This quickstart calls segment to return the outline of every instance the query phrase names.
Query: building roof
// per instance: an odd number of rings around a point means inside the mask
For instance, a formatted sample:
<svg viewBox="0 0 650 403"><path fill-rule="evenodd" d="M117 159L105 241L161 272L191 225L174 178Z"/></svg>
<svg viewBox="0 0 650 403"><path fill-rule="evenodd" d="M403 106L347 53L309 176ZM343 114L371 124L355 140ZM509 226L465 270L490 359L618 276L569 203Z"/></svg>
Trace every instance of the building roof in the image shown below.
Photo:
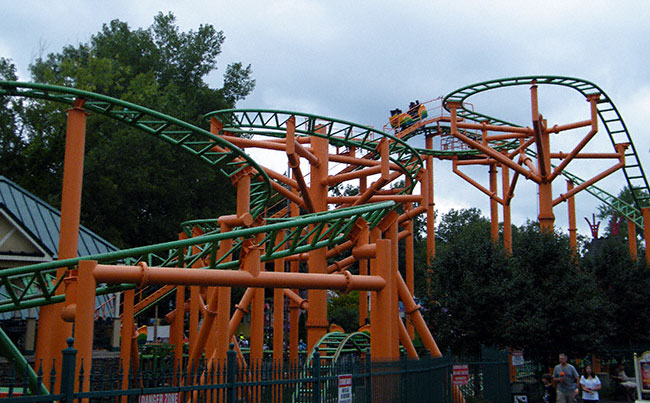
<svg viewBox="0 0 650 403"><path fill-rule="evenodd" d="M29 238L31 242L38 243L38 249L45 252L47 256L42 256L43 261L54 260L58 258L58 249L61 212L5 177L0 175L0 216L7 216L14 225L19 226L18 230ZM78 257L109 252L117 250L113 245L85 227L80 226L79 231ZM0 313L0 320L7 319L17 316L25 318L28 314L28 310L25 309L11 313ZM96 305L100 306L112 297L103 295L96 298ZM4 285L0 285L0 299L7 298ZM13 258L12 252L4 251L4 258ZM21 252L16 252L16 256L20 258ZM114 310L114 305L109 309Z"/></svg>
<svg viewBox="0 0 650 403"><path fill-rule="evenodd" d="M24 230L28 231L33 238L38 241L54 260L58 258L58 249L61 212L0 174L0 208L7 212L18 222L22 224ZM118 249L87 228L80 226L79 233L78 256L84 256L114 251Z"/></svg>

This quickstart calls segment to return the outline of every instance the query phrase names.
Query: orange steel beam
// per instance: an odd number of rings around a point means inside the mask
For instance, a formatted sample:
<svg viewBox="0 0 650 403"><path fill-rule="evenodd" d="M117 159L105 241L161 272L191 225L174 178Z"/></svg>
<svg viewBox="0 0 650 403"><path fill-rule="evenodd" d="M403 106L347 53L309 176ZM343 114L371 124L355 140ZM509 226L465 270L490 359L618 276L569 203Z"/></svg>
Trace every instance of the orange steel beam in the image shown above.
<svg viewBox="0 0 650 403"><path fill-rule="evenodd" d="M253 147L272 150L281 151L285 151L285 144L269 140L256 140L233 136L231 135L221 135L224 139L233 144L241 148L248 148Z"/></svg>
<svg viewBox="0 0 650 403"><path fill-rule="evenodd" d="M123 368L122 389L124 390L128 389L131 357L131 340L135 331L134 320L134 302L135 290L131 289L123 292L123 315L120 344L120 360ZM127 396L122 396L122 402L125 403L127 400Z"/></svg>
<svg viewBox="0 0 650 403"><path fill-rule="evenodd" d="M586 122L591 125L591 129L585 136L554 170L548 179L551 181L560 174L567 165L571 162L593 137L598 131L598 126L597 103L600 95L593 95L588 98L590 104L591 116L591 120Z"/></svg>
<svg viewBox="0 0 650 403"><path fill-rule="evenodd" d="M414 236L413 238L414 225L413 220L408 220L405 231L400 232L399 237L402 240L402 232L407 232L404 237L405 253L405 273L407 286L411 294L414 295ZM409 341L414 339L415 335L413 326L409 321L405 330L406 330ZM405 211L409 211L412 210L412 204L408 202L405 206ZM405 215L402 215L398 219L398 221ZM403 342L404 345L407 345Z"/></svg>
<svg viewBox="0 0 650 403"><path fill-rule="evenodd" d="M495 163L496 161L493 159L489 158L485 158L483 159L459 160L457 161L457 165L459 166L472 165L490 165Z"/></svg>
<svg viewBox="0 0 650 403"><path fill-rule="evenodd" d="M311 213L315 212L315 210L309 190L300 167L300 158L296 153L298 148L303 147L295 141L295 117L292 116L287 122L286 135L286 152L290 167L304 201L306 209ZM320 165L319 159L309 152L308 154L314 158L307 158L314 167Z"/></svg>
<svg viewBox="0 0 650 403"><path fill-rule="evenodd" d="M504 203L503 199L499 198L497 194L487 189L477 182L462 172L458 169L455 163L456 160L453 160L452 171L459 176L488 196L492 200L497 202L501 204L505 204Z"/></svg>
<svg viewBox="0 0 650 403"><path fill-rule="evenodd" d="M151 305L154 302L167 293L172 290L176 286L169 285L165 285L155 291L154 292L138 302L134 307L134 314L136 315L140 313L144 309Z"/></svg>
<svg viewBox="0 0 650 403"><path fill-rule="evenodd" d="M577 159L614 159L619 158L619 155L616 153L579 153L572 158ZM558 153L551 153L551 158L562 159L566 158L570 154L560 152Z"/></svg>
<svg viewBox="0 0 650 403"><path fill-rule="evenodd" d="M289 358L291 363L297 363L298 359L299 335L298 331L300 311L297 303L293 299L290 303L289 324ZM289 213L291 217L295 217L299 216L299 210L298 206L292 203L289 207ZM290 272L295 273L299 273L299 261L290 261L289 265L290 267ZM296 294L298 293L298 289L291 290Z"/></svg>
<svg viewBox="0 0 650 403"><path fill-rule="evenodd" d="M378 146L381 158L381 174L380 178L368 187L352 205L356 206L367 202L374 193L392 180L389 169L389 142L385 139L383 139ZM401 175L399 172L396 177Z"/></svg>
<svg viewBox="0 0 650 403"><path fill-rule="evenodd" d="M368 320L368 292L364 291L359 291L359 327L366 325ZM369 229L368 224L364 222L359 235L356 240L356 248L364 248L369 242ZM359 275L366 276L369 274L368 259L361 259L359 262Z"/></svg>
<svg viewBox="0 0 650 403"><path fill-rule="evenodd" d="M306 206L303 200L299 196L295 194L283 187L275 181L271 181L271 183L273 190L279 193L294 203L298 204L301 207L306 208Z"/></svg>
<svg viewBox="0 0 650 403"><path fill-rule="evenodd" d="M490 135L486 135L482 137L484 138L486 142L493 141L512 139L521 138L528 138L530 134L526 133L504 133L506 134Z"/></svg>
<svg viewBox="0 0 650 403"><path fill-rule="evenodd" d="M284 294L290 290L277 288L274 289L273 322L273 359L277 366L281 366L283 361L284 341ZM284 272L284 259L274 259L274 266L275 272ZM275 241L276 245L282 242L284 235L281 230L277 232ZM285 249L282 245L280 249Z"/></svg>
<svg viewBox="0 0 650 403"><path fill-rule="evenodd" d="M512 238L511 217L511 213L509 201L507 198L510 193L509 167L501 166L502 172L502 191L504 203L503 204L503 238L504 248L508 253L512 253Z"/></svg>
<svg viewBox="0 0 650 403"><path fill-rule="evenodd" d="M561 131L571 130L592 125L593 121L591 120L585 120L581 121L562 125L555 125L549 128L548 127L545 129L547 133L558 133ZM596 102L599 98L599 94L594 94L589 97L596 97L595 98ZM587 99L589 102L589 98Z"/></svg>
<svg viewBox="0 0 650 403"><path fill-rule="evenodd" d="M541 178L537 175L528 171L510 159L499 152L468 137L457 130L459 126L456 119L458 103L450 102L449 105L452 114L451 129L451 134L471 147L478 150L491 157L503 164L518 172L525 177L538 183L541 182Z"/></svg>
<svg viewBox="0 0 650 403"><path fill-rule="evenodd" d="M349 171L349 170L358 166L366 166L370 167L380 165L381 161L366 158L352 157L347 155L335 154L329 154L329 160L333 162L344 163L348 164L352 167L345 168ZM341 172L342 175L345 172Z"/></svg>
<svg viewBox="0 0 650 403"><path fill-rule="evenodd" d="M298 187L298 183L295 179L291 179L282 174L279 173L269 168L263 167L263 169L267 174L270 178L283 183L295 189L299 188Z"/></svg>
<svg viewBox="0 0 650 403"><path fill-rule="evenodd" d="M568 229L570 237L570 246L574 255L577 254L577 234L576 219L575 204L575 200L572 195L568 200L568 221L569 225ZM573 181L567 180L567 193L571 192L574 187Z"/></svg>
<svg viewBox="0 0 650 403"><path fill-rule="evenodd" d="M356 262L358 260L353 256L349 256L341 260L337 261L332 264L328 266L327 271L329 273L338 272L348 267Z"/></svg>
<svg viewBox="0 0 650 403"><path fill-rule="evenodd" d="M421 183L421 193L424 197L423 205L426 207L427 219L427 266L429 266L435 256L435 226L434 193L434 165L433 156L427 154L426 159L426 169L424 175L424 179ZM433 136L426 135L425 140L425 145L426 149L431 150L433 149Z"/></svg>
<svg viewBox="0 0 650 403"><path fill-rule="evenodd" d="M347 173L328 176L326 180L326 185L332 186L347 181L360 178L364 176L368 176L380 173L382 171L382 167L379 165L374 166Z"/></svg>
<svg viewBox="0 0 650 403"><path fill-rule="evenodd" d="M418 216L423 213L427 212L427 206L423 205L422 205L426 200L423 195L422 198L421 205L415 208L411 208L405 211L398 219L398 220L400 224L406 221L411 221L413 218ZM407 202L408 205L411 202Z"/></svg>
<svg viewBox="0 0 650 403"><path fill-rule="evenodd" d="M601 174L597 175L591 179L584 182L566 193L562 194L558 197L552 201L553 206L565 201L570 197L595 183L613 173L625 166L625 162L619 162L619 163L602 172Z"/></svg>
<svg viewBox="0 0 650 403"><path fill-rule="evenodd" d="M314 207L317 212L322 212L327 210L327 198L328 186L322 185L328 174L328 153L329 143L327 138L316 136L310 138L313 151L320 161L320 165L311 165L310 178L311 186L310 191L313 199ZM307 315L306 328L307 326L307 348L311 351L317 341L321 339L326 333L329 324L327 318L327 292L322 290L312 289L308 291L308 298L310 305ZM309 252L307 266L310 274L327 276L327 261L326 256L327 248L321 248ZM324 128L318 128L317 131L322 131ZM294 288L310 288L297 286Z"/></svg>
<svg viewBox="0 0 650 403"><path fill-rule="evenodd" d="M491 125L483 123L463 123L457 120L456 124L458 128L478 130L485 131L491 131L511 133L519 133L527 135L532 135L533 131L531 128L525 127L501 126ZM452 104L459 104L456 102L449 102L448 105L452 110ZM451 122L452 124L455 119L452 115Z"/></svg>
<svg viewBox="0 0 650 403"><path fill-rule="evenodd" d="M418 355L412 342L412 338L409 334L401 319L398 318L398 324L399 340L405 348L408 356L410 358L418 359Z"/></svg>
<svg viewBox="0 0 650 403"><path fill-rule="evenodd" d="M523 139L520 139L520 144L517 148L506 154L508 158L512 159L518 154L522 156L524 156L525 149L526 149L535 142L535 141L534 137L530 138L524 142Z"/></svg>
<svg viewBox="0 0 650 403"><path fill-rule="evenodd" d="M498 207L498 203L496 199L490 196L491 228L491 238L494 243L498 242L499 234L499 224ZM497 171L496 164L491 164L489 170L489 175L490 191L489 189L491 195L497 195ZM505 204L502 199L500 204Z"/></svg>
<svg viewBox="0 0 650 403"><path fill-rule="evenodd" d="M627 219L628 231L628 242L630 254L630 258L636 263L638 258L637 251L637 243L636 226L634 221Z"/></svg>
<svg viewBox="0 0 650 403"><path fill-rule="evenodd" d="M77 255L79 223L82 187L86 123L87 112L83 108L85 101L79 98L74 101L73 107L67 111L67 123L64 162L58 259L75 258ZM49 386L49 379L53 361L56 357L56 373L60 373L62 358L61 351L67 346L66 339L72 335L72 326L70 322L74 320L74 312L76 301L76 284L75 273L71 273L65 283L66 303L62 304L47 305L40 308L37 332L35 367L42 364L43 378L43 383ZM57 269L57 278L61 278L66 275L65 269ZM53 393L57 393L60 386L60 376L58 378ZM60 287L55 294L63 294L64 290Z"/></svg>
<svg viewBox="0 0 650 403"><path fill-rule="evenodd" d="M420 306L415 303L413 297L410 293L406 284L401 276L398 272L395 277L395 281L398 291L399 297L405 307L405 312L409 317L413 323L418 334L423 344L429 351L432 357L441 357L442 355L421 314L420 310Z"/></svg>
<svg viewBox="0 0 650 403"><path fill-rule="evenodd" d="M239 303L235 305L235 309L231 319L229 323L228 332L229 335L233 335L239 326L244 316L249 313L248 309L251 302L254 296L255 289L250 287L246 289Z"/></svg>
<svg viewBox="0 0 650 403"><path fill-rule="evenodd" d="M405 202L418 202L418 203L422 201L422 196L418 195L375 195L364 199L364 202L375 202L382 201L391 200L404 203ZM327 197L327 202L330 204L347 204L352 203L356 205L358 200L363 198L363 196L334 196L330 197Z"/></svg>
<svg viewBox="0 0 650 403"><path fill-rule="evenodd" d="M397 307L393 307L392 298L393 278L391 264L391 241L384 239L376 239L376 258L371 260L371 277L379 277L384 280L386 286L376 292L376 302L372 300L372 308L370 311L370 320L371 324L376 330L372 332L371 343L371 356L373 360L384 360L394 358L393 353L392 344L398 339L392 335L393 328L390 324L396 315L397 311ZM389 325L382 328L381 331L377 331L381 323L388 323Z"/></svg>
<svg viewBox="0 0 650 403"><path fill-rule="evenodd" d="M285 289L280 290L283 292L284 296L297 305L300 309L305 310L307 310L309 305L307 300L306 300L302 298L294 291L290 289Z"/></svg>
<svg viewBox="0 0 650 403"><path fill-rule="evenodd" d="M92 365L95 302L96 296L96 283L92 273L94 266L93 262L86 261L80 262L78 272L78 284L75 319L75 348L77 349L76 362L76 368L84 367L90 369ZM90 376L85 376L80 388L79 382L79 378L75 376L75 390L85 392L90 391Z"/></svg>

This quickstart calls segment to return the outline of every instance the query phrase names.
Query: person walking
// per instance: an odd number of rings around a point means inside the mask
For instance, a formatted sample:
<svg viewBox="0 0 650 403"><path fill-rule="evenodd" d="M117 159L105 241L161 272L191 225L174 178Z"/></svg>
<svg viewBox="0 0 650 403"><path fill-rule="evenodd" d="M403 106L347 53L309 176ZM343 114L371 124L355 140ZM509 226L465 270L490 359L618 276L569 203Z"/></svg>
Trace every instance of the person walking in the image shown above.
<svg viewBox="0 0 650 403"><path fill-rule="evenodd" d="M545 403L556 403L557 399L557 395L556 390L552 382L552 378L550 374L547 373L542 376L542 380L544 392L543 401Z"/></svg>
<svg viewBox="0 0 650 403"><path fill-rule="evenodd" d="M583 374L580 379L580 385L583 392L582 397L583 401L588 402L595 402L599 401L599 395L598 390L602 389L601 388L601 382L597 376L593 371L591 365L587 365L584 369Z"/></svg>
<svg viewBox="0 0 650 403"><path fill-rule="evenodd" d="M579 391L578 386L579 376L578 372L573 365L569 364L566 354L559 354L559 364L555 366L553 373L553 380L558 383L557 394L557 403L575 403Z"/></svg>

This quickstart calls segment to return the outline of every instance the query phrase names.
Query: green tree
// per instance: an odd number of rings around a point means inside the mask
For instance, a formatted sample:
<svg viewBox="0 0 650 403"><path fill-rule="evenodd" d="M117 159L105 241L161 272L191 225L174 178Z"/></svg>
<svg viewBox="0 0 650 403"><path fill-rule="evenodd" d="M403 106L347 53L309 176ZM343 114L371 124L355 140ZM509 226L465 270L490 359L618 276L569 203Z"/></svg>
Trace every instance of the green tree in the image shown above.
<svg viewBox="0 0 650 403"><path fill-rule="evenodd" d="M597 289L597 284L592 274L580 269L571 249L567 235L555 232L549 233L540 230L539 223L529 222L513 233L513 253L510 263L511 278L505 289L508 299L501 331L503 332L505 344L541 354L551 351L580 352L592 352L603 344L603 324L602 320L605 309L604 301Z"/></svg>
<svg viewBox="0 0 650 403"><path fill-rule="evenodd" d="M30 66L33 81L70 86L104 94L148 107L205 128L202 116L209 111L234 107L234 103L249 94L255 85L250 66L234 63L226 67L223 86L217 89L210 88L203 79L217 68L217 59L226 36L211 25L200 25L197 31L181 32L175 24L175 15L159 13L149 29L132 29L124 22L115 19L106 25L86 43L64 47L62 51L37 60ZM170 240L177 236L180 222L190 219L218 216L231 211L234 205L234 193L220 175L197 160L154 138L100 116L91 116L87 123L82 222L120 247L141 245ZM25 121L27 144L24 151L24 173L14 180L56 206L60 202L65 124L64 107L47 102L32 102L26 110Z"/></svg>
<svg viewBox="0 0 650 403"><path fill-rule="evenodd" d="M22 100L4 96L0 98L0 162L0 174L12 178L21 174L24 163L23 160L23 154L26 144L23 134L22 117L24 111ZM0 80L17 81L16 68L11 60L0 57Z"/></svg>
<svg viewBox="0 0 650 403"><path fill-rule="evenodd" d="M481 216L478 209L453 210L442 216L437 230L440 237L434 262L431 280L432 292L427 314L441 346L449 347L456 352L477 352L481 344L492 345L501 343L501 336L499 330L503 322L505 300L504 286L508 276L507 257L500 246L494 244L490 239L490 226L488 220Z"/></svg>
<svg viewBox="0 0 650 403"><path fill-rule="evenodd" d="M616 237L610 237L592 241L587 247L582 264L586 271L593 274L598 287L598 293L604 297L603 310L600 322L604 325L599 330L608 345L617 346L626 346L632 343L643 343L650 342L650 326L645 319L650 315L650 307L647 302L650 297L650 273L642 263L640 267L630 259L627 243Z"/></svg>
<svg viewBox="0 0 650 403"><path fill-rule="evenodd" d="M353 291L347 294L340 294L328 300L328 314L329 322L340 326L348 333L355 332L359 327L359 291Z"/></svg>

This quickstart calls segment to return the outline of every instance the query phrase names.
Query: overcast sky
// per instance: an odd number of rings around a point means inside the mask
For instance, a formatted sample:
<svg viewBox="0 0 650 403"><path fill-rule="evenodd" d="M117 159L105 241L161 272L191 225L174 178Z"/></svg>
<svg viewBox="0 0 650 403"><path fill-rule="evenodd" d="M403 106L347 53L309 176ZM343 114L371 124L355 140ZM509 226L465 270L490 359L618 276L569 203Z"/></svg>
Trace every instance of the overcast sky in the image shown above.
<svg viewBox="0 0 650 403"><path fill-rule="evenodd" d="M181 30L196 30L200 24L211 24L226 35L218 70L208 78L209 85L220 88L225 65L238 61L252 65L257 89L237 107L293 110L328 116L380 128L385 124L392 108L406 109L409 101L434 99L466 85L497 78L527 75L563 75L584 78L600 86L617 106L630 132L644 167L648 167L650 140L643 119L650 111L650 1L465 1L447 2L425 1L201 1L16 1L0 0L2 19L0 26L0 56L11 58L18 68L20 80L29 81L28 66L37 56L60 51L64 45L84 43L112 19L124 20L133 29L150 27L157 12L174 12ZM436 162L435 181L436 207L441 213L451 208L477 207L489 216L489 199L453 174L448 162ZM471 98L476 111L531 127L528 87ZM540 110L551 125L589 119L588 104L572 90L540 87ZM513 223L519 225L537 217L536 186L519 181L513 204ZM600 202L586 193L576 196L579 233L590 234L584 216L590 217ZM612 164L570 164L567 170L585 179ZM615 195L623 187L623 173L618 173L597 185ZM594 151L613 151L604 131L589 148ZM555 207L556 225L567 230L566 202ZM481 168L466 171L487 186L487 169ZM554 181L554 195L567 190L564 179ZM562 141L564 153L570 151L570 142Z"/></svg>

